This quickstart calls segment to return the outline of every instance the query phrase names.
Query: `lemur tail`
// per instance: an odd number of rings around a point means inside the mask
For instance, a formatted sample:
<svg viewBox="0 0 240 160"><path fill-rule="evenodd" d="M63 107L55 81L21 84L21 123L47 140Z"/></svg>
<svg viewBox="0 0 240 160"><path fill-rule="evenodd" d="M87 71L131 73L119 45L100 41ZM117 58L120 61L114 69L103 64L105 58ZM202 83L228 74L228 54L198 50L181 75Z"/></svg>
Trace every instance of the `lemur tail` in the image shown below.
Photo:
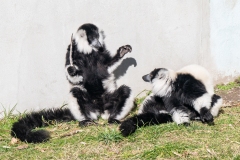
<svg viewBox="0 0 240 160"><path fill-rule="evenodd" d="M74 120L74 119L69 109L65 109L59 108L61 109L52 109L44 110L37 112L33 112L28 114L14 123L11 129L11 136L15 137L21 140L21 141L25 141L31 143L40 143L46 141L50 139L50 134L48 131L44 130L33 130L37 127L49 126L49 121L53 120L58 122L63 121L69 121Z"/></svg>
<svg viewBox="0 0 240 160"><path fill-rule="evenodd" d="M136 131L137 128L143 127L149 125L154 125L163 123L172 122L172 119L170 115L168 114L162 113L158 114L150 113L144 113L142 114L136 115L123 121L120 126L119 129L121 133L124 137L128 136Z"/></svg>

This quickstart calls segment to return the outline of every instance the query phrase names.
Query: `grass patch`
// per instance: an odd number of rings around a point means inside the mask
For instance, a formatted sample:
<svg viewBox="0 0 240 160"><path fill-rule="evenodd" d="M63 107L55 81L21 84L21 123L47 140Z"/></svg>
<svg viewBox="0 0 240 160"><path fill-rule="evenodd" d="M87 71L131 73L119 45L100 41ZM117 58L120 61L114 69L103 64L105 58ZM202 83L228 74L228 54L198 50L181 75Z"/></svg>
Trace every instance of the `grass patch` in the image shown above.
<svg viewBox="0 0 240 160"><path fill-rule="evenodd" d="M235 80L235 81L227 83L228 84L220 84L216 85L215 89L219 91L227 91L237 87L240 87L240 77Z"/></svg>
<svg viewBox="0 0 240 160"><path fill-rule="evenodd" d="M137 130L136 133L126 138L122 137L118 130L118 125L106 125L105 121L96 126L91 126L84 128L78 127L78 122L60 123L56 123L53 125L46 128L47 130L51 132L52 139L47 142L39 144L27 144L23 142L11 143L10 129L13 122L14 122L19 118L16 116L12 116L9 118L0 119L0 159L53 159L235 159L239 159L240 151L240 105L239 107L223 108L222 113L215 120L215 125L211 126L197 122L192 122L190 126L187 127L173 123L145 127Z"/></svg>

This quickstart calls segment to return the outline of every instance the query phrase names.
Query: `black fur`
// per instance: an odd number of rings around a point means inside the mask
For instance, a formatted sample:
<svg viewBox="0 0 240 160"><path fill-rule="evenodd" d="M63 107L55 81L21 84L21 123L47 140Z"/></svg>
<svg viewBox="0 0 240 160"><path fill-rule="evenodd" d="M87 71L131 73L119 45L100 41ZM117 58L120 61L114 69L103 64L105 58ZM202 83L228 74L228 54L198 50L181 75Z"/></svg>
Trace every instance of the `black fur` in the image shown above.
<svg viewBox="0 0 240 160"><path fill-rule="evenodd" d="M152 96L151 99L147 100L144 104L144 106L142 110L142 113L134 116L123 121L120 126L119 129L122 135L126 137L135 132L137 128L143 127L146 126L159 124L163 123L172 122L172 119L170 114L168 114L163 102L162 98L161 98L158 96Z"/></svg>
<svg viewBox="0 0 240 160"><path fill-rule="evenodd" d="M78 30L82 31L78 36L73 39L67 50L65 66L67 77L71 86L70 90L71 98L75 99L74 106L76 102L77 107L72 110L71 106L67 109L62 109L46 110L38 112L33 112L26 115L26 116L14 123L11 131L11 135L18 138L22 141L33 143L38 143L46 141L50 138L50 134L44 130L33 130L37 127L43 127L49 125L49 121L55 120L56 121L66 121L75 120L79 121L79 126L83 127L97 123L93 121L100 115L97 114L102 114L108 111L110 115L108 121L110 123L120 123L121 116L125 116L124 106L131 93L131 89L124 85L118 88L112 88L116 90L108 91L102 81L109 79L111 75L108 71L108 67L112 66L121 59L124 55L132 50L131 46L127 45L120 47L112 58L109 52L106 48L104 42L102 45L99 40L100 34L99 28L92 24L85 24L80 26ZM79 46L76 40L78 38L81 40L80 47L86 47L80 52ZM116 86L114 78L111 84L106 83L105 85L109 85ZM129 104L127 111L131 109L133 105Z"/></svg>
<svg viewBox="0 0 240 160"><path fill-rule="evenodd" d="M34 131L35 128L40 127L48 126L51 122L49 121L56 121L58 122L75 120L74 119L72 115L69 110L70 109L49 109L47 110L43 110L39 112L33 112L29 114L28 114L14 123L11 129L11 136L18 138L22 141L25 141L31 143L40 143L46 141L50 138L50 135L48 131L44 130L36 130Z"/></svg>
<svg viewBox="0 0 240 160"><path fill-rule="evenodd" d="M185 74L179 73L174 74L164 68L157 68L159 69L154 69L151 73L143 76L144 81L153 83L153 92L151 96L150 95L141 108L139 115L129 118L122 122L121 126L119 128L123 136L127 136L135 132L137 127L141 127L145 124L159 124L174 121L180 124L185 124L189 126L190 120L200 120L204 123L213 124L213 116L210 112L215 109L214 105L222 98L214 93L211 98L210 95L207 91L205 85L201 81L196 79L193 75L186 73ZM209 102L210 106L198 106L200 110L198 112L194 105L195 100L203 96L205 93L209 98ZM171 89L167 90L169 86ZM139 124L139 120L141 121ZM206 104L205 103L200 104Z"/></svg>
<svg viewBox="0 0 240 160"><path fill-rule="evenodd" d="M76 98L79 105L79 110L84 117L83 121L84 120L92 120L90 113L98 113L103 114L106 110L110 113L109 119L109 123L115 122L119 122L119 119L116 119L117 115L118 115L123 111L123 107L126 101L129 97L131 93L131 89L127 86L123 85L116 89L112 92L107 91L103 85L103 81L113 76L108 72L108 68L110 67L120 60L126 53L131 52L132 49L130 45L126 45L119 48L116 54L112 57L107 49L106 50L105 44L101 44L101 49L97 50L93 50L89 53L79 52L77 41L73 40L72 45L72 58L74 66L70 66L70 57L69 59L70 51L70 44L66 56L66 61L65 65L67 69L68 74L73 77L80 76L82 77L82 81L72 83L70 79L69 82L74 85L71 90L72 95ZM78 30L84 29L86 33L88 40L89 45L94 41L98 41L99 35L100 34L98 29L95 25L91 24L83 24ZM75 85L79 85L82 87L75 87ZM115 80L112 82L115 84Z"/></svg>
<svg viewBox="0 0 240 160"><path fill-rule="evenodd" d="M156 114L152 113L144 113L142 114L136 115L130 118L129 118L122 122L119 128L119 129L124 137L128 136L136 131L136 129L144 126L155 125L170 122L172 122L172 119L170 115L168 114L160 113Z"/></svg>

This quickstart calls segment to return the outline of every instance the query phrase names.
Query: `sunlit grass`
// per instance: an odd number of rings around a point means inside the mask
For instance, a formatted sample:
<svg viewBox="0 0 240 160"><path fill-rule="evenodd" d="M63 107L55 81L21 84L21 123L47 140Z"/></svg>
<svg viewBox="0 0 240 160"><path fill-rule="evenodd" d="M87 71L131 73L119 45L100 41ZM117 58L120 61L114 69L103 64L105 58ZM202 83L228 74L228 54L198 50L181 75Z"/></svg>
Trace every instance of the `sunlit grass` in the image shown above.
<svg viewBox="0 0 240 160"><path fill-rule="evenodd" d="M227 83L228 84L220 84L216 85L215 89L219 91L227 91L237 87L240 87L240 77L235 80L235 81Z"/></svg>
<svg viewBox="0 0 240 160"><path fill-rule="evenodd" d="M85 159L162 159L160 158L169 159L239 159L240 151L240 107L224 108L223 109L220 116L215 119L215 125L211 126L197 122L192 122L190 126L186 127L182 125L176 125L175 123L171 123L153 126L148 126L144 128L140 128L132 135L126 138L121 136L118 130L118 125L107 125L107 123L102 120L99 125L82 128L79 127L77 122L61 123L56 123L46 129L51 132L52 138L50 141L39 144L27 144L24 142L11 143L10 129L13 122L17 120L17 116L11 116L11 118L5 118L0 120L0 159Z"/></svg>

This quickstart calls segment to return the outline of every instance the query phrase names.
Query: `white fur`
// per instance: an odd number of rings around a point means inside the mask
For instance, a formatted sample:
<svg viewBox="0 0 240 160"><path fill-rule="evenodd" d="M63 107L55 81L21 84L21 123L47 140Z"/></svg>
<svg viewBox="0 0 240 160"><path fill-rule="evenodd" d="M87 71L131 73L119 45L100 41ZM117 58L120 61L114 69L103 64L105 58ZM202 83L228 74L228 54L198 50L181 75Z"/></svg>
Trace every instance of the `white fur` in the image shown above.
<svg viewBox="0 0 240 160"><path fill-rule="evenodd" d="M200 113L200 109L204 107L206 107L208 109L210 108L211 102L211 95L207 93L204 94L200 97L193 101L193 106L195 110L199 113Z"/></svg>
<svg viewBox="0 0 240 160"><path fill-rule="evenodd" d="M83 54L87 54L91 53L93 48L92 48L87 40L87 36L85 30L79 29L81 30L78 30L76 34L75 33L74 38L76 42L78 51L81 52L85 53Z"/></svg>
<svg viewBox="0 0 240 160"><path fill-rule="evenodd" d="M110 115L108 111L106 110L105 109L104 113L101 114L101 117L106 120L108 119Z"/></svg>
<svg viewBox="0 0 240 160"><path fill-rule="evenodd" d="M99 115L101 114L98 112L90 112L90 115L91 119L97 120Z"/></svg>
<svg viewBox="0 0 240 160"><path fill-rule="evenodd" d="M106 79L102 81L103 87L105 89L109 92L111 93L115 91L117 87L116 85L115 78L113 74L109 74L111 75Z"/></svg>
<svg viewBox="0 0 240 160"><path fill-rule="evenodd" d="M222 105L222 100L223 102L222 98L218 99L217 101L213 106L210 111L211 111L211 113L215 118L217 116Z"/></svg>
<svg viewBox="0 0 240 160"><path fill-rule="evenodd" d="M189 123L189 118L188 114L180 110L173 110L172 112L171 110L172 116L173 121L177 123L178 124Z"/></svg>
<svg viewBox="0 0 240 160"><path fill-rule="evenodd" d="M171 96L172 86L171 84L173 79L175 78L174 71L170 70L166 71L162 71L160 70L158 74L160 74L154 78L152 82L153 87L152 88L152 92L157 95L161 97L163 96L167 96L167 97ZM159 79L159 76L161 76L161 74L165 74L165 78L163 78Z"/></svg>
<svg viewBox="0 0 240 160"><path fill-rule="evenodd" d="M152 92L151 94L147 96L141 104L138 111L138 114L141 114L143 112L143 108L145 104L148 100L152 100L151 99L154 95Z"/></svg>
<svg viewBox="0 0 240 160"><path fill-rule="evenodd" d="M159 113L162 114L169 114L169 112L165 110L160 110Z"/></svg>
<svg viewBox="0 0 240 160"><path fill-rule="evenodd" d="M201 81L205 86L208 93L212 96L214 93L213 81L211 76L209 72L203 67L195 64L191 64L193 65L189 65L184 67L177 71L177 73L188 73L195 77L196 79Z"/></svg>
<svg viewBox="0 0 240 160"><path fill-rule="evenodd" d="M108 67L108 73L112 73L115 69L116 70L117 67L122 63L123 59L122 58L117 62L113 64L113 65Z"/></svg>
<svg viewBox="0 0 240 160"><path fill-rule="evenodd" d="M78 103L76 98L74 97L73 97L72 93L69 93L68 106L68 107L70 110L70 111L75 119L80 122L81 121L85 120L85 116L80 112L80 107Z"/></svg>
<svg viewBox="0 0 240 160"><path fill-rule="evenodd" d="M120 112L120 114L116 116L116 119L119 120L123 119L126 115L130 112L134 105L133 106L134 97L132 91L131 92L129 96L126 100L124 106L122 108L122 112Z"/></svg>
<svg viewBox="0 0 240 160"><path fill-rule="evenodd" d="M70 65L67 65L65 68L65 73L67 78L71 83L76 84L83 81L83 77L81 76L73 76L73 77L69 75L67 69ZM74 65L77 69L78 69L78 67Z"/></svg>

